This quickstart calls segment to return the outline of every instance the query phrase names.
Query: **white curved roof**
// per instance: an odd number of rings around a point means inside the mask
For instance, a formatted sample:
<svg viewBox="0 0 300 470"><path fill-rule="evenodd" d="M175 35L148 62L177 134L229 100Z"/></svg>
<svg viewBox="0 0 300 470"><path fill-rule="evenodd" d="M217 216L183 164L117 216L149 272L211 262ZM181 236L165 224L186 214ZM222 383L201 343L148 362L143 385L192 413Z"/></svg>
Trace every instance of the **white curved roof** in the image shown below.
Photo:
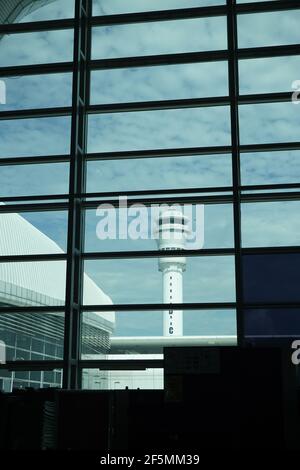
<svg viewBox="0 0 300 470"><path fill-rule="evenodd" d="M65 301L66 269L65 261L0 263L0 301L20 305L63 305ZM0 256L35 254L60 254L64 252L55 242L18 214L14 213L1 213L0 218ZM83 301L85 305L101 304L112 305L112 301L90 277L84 274L84 297ZM107 321L114 322L115 316L113 312L102 312L96 315Z"/></svg>

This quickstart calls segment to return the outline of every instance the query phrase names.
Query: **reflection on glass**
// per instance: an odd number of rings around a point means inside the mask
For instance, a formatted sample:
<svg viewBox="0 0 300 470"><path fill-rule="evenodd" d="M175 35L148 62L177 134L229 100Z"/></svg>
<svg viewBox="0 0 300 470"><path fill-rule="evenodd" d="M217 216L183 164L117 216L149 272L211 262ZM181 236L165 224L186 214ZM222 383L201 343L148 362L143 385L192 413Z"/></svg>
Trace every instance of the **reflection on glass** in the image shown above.
<svg viewBox="0 0 300 470"><path fill-rule="evenodd" d="M18 314L13 312L0 315L0 341L4 342L6 346L6 361L28 360L60 360L63 358L64 336L64 314L59 312L55 313L26 313ZM0 369L0 380L2 377L2 372Z"/></svg>
<svg viewBox="0 0 300 470"><path fill-rule="evenodd" d="M299 108L291 102L285 103L264 104L246 105L239 106L241 144L256 144L265 143L290 142L299 141Z"/></svg>
<svg viewBox="0 0 300 470"><path fill-rule="evenodd" d="M300 302L299 278L300 278L300 253L291 253L281 254L249 255L243 255L243 285L244 301L248 303L258 303L256 302L269 303Z"/></svg>
<svg viewBox="0 0 300 470"><path fill-rule="evenodd" d="M18 372L14 372L6 370L0 370L0 390L7 393L11 392L15 389L24 389L28 387L36 389L53 387L60 388L62 387L62 369L56 369L53 371L38 371Z"/></svg>
<svg viewBox="0 0 300 470"><path fill-rule="evenodd" d="M300 151L286 151L288 152L275 151L277 152L241 153L241 169L242 185L268 184L281 184L298 183L300 179Z"/></svg>
<svg viewBox="0 0 300 470"><path fill-rule="evenodd" d="M147 112L139 112L93 115L89 117L89 127L88 152L104 152L154 149L179 148L224 145L230 145L230 123L228 107L212 107L210 108L201 108L170 110L163 110Z"/></svg>
<svg viewBox="0 0 300 470"><path fill-rule="evenodd" d="M212 62L208 63L175 65L140 68L121 69L103 70L92 72L91 79L91 104L99 104L158 100L187 99L214 96L223 96L228 95L228 83L227 66L226 62Z"/></svg>
<svg viewBox="0 0 300 470"><path fill-rule="evenodd" d="M211 17L209 18L194 19L171 21L129 24L113 26L94 27L92 38L92 58L96 59L163 54L206 51L208 50L227 49L226 17Z"/></svg>
<svg viewBox="0 0 300 470"><path fill-rule="evenodd" d="M259 59L243 60L239 60L239 80L240 94L263 93L292 92L292 83L297 80L300 63L300 56L292 56L290 57L280 57Z"/></svg>
<svg viewBox="0 0 300 470"><path fill-rule="evenodd" d="M11 66L37 64L69 61L73 61L73 30L61 30L57 31L46 31L40 32L22 33L6 35L0 39L0 66Z"/></svg>
<svg viewBox="0 0 300 470"><path fill-rule="evenodd" d="M10 157L37 156L69 154L70 150L70 135L71 119L68 117L52 117L39 119L38 118L14 120L0 121L0 140L1 142L0 157L5 158Z"/></svg>
<svg viewBox="0 0 300 470"><path fill-rule="evenodd" d="M245 309L244 314L245 336L255 339L271 339L280 338L289 340L291 345L292 338L294 339L300 336L300 309L293 308L277 309Z"/></svg>
<svg viewBox="0 0 300 470"><path fill-rule="evenodd" d="M85 271L110 298L114 304L135 303L162 303L162 277L160 272L157 257L147 259L129 259L85 261ZM187 257L186 270L183 276L183 302L230 302L235 300L235 286L234 259L230 256L211 257ZM104 298L102 304L108 304L108 299ZM126 272L126 281L123 277Z"/></svg>
<svg viewBox="0 0 300 470"><path fill-rule="evenodd" d="M161 0L129 0L125 2L124 0L93 0L93 15L106 15L113 14L130 13L150 11L173 9L189 8L196 7L220 5L224 4L225 0L164 0L162 3Z"/></svg>
<svg viewBox="0 0 300 470"><path fill-rule="evenodd" d="M98 369L83 369L82 374L82 389L95 390L107 390L144 389L146 390L157 389L163 390L164 386L164 370L159 368L151 369L150 368L143 370L132 370L124 371L120 370L108 371L101 371Z"/></svg>
<svg viewBox="0 0 300 470"><path fill-rule="evenodd" d="M157 234L156 229L160 210L158 206L148 207L144 206L123 208L108 208L103 206L103 210L86 210L85 237L85 251L118 251L157 250ZM196 204L186 204L182 206L176 205L186 217L186 221L189 231L185 244L185 249L220 248L233 247L233 213L231 204L208 205Z"/></svg>
<svg viewBox="0 0 300 470"><path fill-rule="evenodd" d="M0 197L27 196L43 195L64 194L68 192L69 184L69 163L61 163L55 164L51 164L27 165L17 165L1 166L0 177Z"/></svg>
<svg viewBox="0 0 300 470"><path fill-rule="evenodd" d="M285 45L290 44L296 44L300 42L300 32L298 27L300 18L300 10L292 10L290 11L286 11L252 14L243 14L238 17L238 39L240 48Z"/></svg>
<svg viewBox="0 0 300 470"><path fill-rule="evenodd" d="M3 213L0 211L0 229L2 243L0 247L0 255L7 255L47 254L56 253L66 250L67 236L67 212L50 211L44 212L8 213Z"/></svg>
<svg viewBox="0 0 300 470"><path fill-rule="evenodd" d="M71 74L51 74L49 75L41 75L8 77L3 79L6 87L6 103L1 106L1 110L9 110L28 109L67 106L71 106L72 94L72 78Z"/></svg>
<svg viewBox="0 0 300 470"><path fill-rule="evenodd" d="M281 201L279 202L255 203L242 204L242 238L244 247L273 246L293 246L300 245L300 220L299 216L300 208L300 201Z"/></svg>
<svg viewBox="0 0 300 470"><path fill-rule="evenodd" d="M74 0L63 0L39 1L35 0L27 1L6 1L2 0L0 6L1 6L0 15L0 24L5 24L36 21L51 20L69 18L74 16Z"/></svg>

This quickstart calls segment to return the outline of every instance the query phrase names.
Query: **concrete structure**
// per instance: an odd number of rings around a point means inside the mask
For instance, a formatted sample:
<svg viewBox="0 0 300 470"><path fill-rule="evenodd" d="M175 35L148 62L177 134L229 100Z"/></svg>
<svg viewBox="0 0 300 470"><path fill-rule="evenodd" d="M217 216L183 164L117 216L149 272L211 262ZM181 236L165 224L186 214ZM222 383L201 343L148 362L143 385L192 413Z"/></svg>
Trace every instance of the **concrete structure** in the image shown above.
<svg viewBox="0 0 300 470"><path fill-rule="evenodd" d="M158 224L158 237L157 241L159 250L165 251L168 250L184 250L186 237L188 233L188 219L180 210L168 209L160 213ZM170 304L183 302L183 273L186 268L186 258L181 256L179 257L169 256L171 257L163 257L159 259L159 269L162 273L163 281L163 303ZM183 312L179 310L169 310L164 312L163 317L163 336L183 336Z"/></svg>

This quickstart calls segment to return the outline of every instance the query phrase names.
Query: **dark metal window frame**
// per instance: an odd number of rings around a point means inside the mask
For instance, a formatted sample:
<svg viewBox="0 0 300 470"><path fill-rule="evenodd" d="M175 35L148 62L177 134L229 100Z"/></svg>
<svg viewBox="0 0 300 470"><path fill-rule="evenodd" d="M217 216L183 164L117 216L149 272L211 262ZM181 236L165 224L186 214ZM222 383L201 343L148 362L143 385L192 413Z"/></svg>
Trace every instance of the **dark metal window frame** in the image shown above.
<svg viewBox="0 0 300 470"><path fill-rule="evenodd" d="M9 158L0 158L0 167L6 165L23 165L53 163L68 163L70 167L69 193L40 196L1 197L0 202L5 202L6 206L0 206L0 213L36 211L68 210L68 246L66 254L49 255L0 256L0 262L48 261L63 260L67 263L66 307L0 307L0 314L13 312L18 313L65 312L65 332L64 357L62 361L18 361L0 365L0 369L16 370L46 370L63 369L63 387L76 389L81 386L81 371L87 368L99 368L105 370L134 370L163 367L163 360L119 360L99 361L81 360L80 347L80 323L82 311L146 311L169 309L167 304L82 305L83 260L139 258L154 257L166 255L157 251L84 253L84 215L86 210L95 208L104 200L114 205L118 205L117 196L128 195L128 202L149 204L165 202L176 203L232 204L234 217L234 248L220 249L189 250L188 256L234 256L236 276L236 302L224 303L188 303L172 305L172 310L219 309L236 309L238 343L242 345L244 337L242 309L254 306L243 303L242 268L242 254L247 253L279 253L300 252L300 247L241 248L241 202L300 200L300 183L260 185L241 185L240 170L240 155L244 153L291 150L300 150L300 142L271 144L240 145L238 107L247 104L290 102L292 92L239 95L238 72L239 60L300 55L300 44L292 45L239 49L237 38L237 15L300 9L300 0L263 1L258 3L237 4L235 0L226 0L223 5L217 6L92 17L90 0L75 0L75 14L74 19L46 21L5 25L0 25L0 34L14 34L30 32L69 29L74 30L74 60L70 62L4 67L0 67L0 77L70 72L73 76L72 106L52 108L0 111L0 120L69 116L72 121L70 141L70 153L65 155ZM177 109L228 105L231 122L231 145L227 146L147 150L128 152L87 153L87 119L89 115L96 114L167 109ZM101 105L89 105L90 72L96 70L208 62L225 61L228 65L229 87L228 96ZM92 161L147 158L182 157L196 155L218 155L230 156L232 163L232 186L227 187L168 189L140 191L87 193L85 189L85 176L86 162ZM109 59L91 60L91 40L92 28L111 25L212 17L223 16L227 19L227 49L214 51ZM300 307L300 305L271 305L257 304L254 308L265 308ZM166 256L178 256L178 250L171 251ZM260 192L266 190L277 191L268 193Z"/></svg>

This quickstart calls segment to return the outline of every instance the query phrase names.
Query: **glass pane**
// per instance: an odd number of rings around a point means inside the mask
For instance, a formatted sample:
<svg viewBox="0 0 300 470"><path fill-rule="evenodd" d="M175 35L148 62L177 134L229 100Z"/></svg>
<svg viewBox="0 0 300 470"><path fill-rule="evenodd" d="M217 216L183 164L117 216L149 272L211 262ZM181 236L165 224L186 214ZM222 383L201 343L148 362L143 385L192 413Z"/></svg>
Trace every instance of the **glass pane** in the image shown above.
<svg viewBox="0 0 300 470"><path fill-rule="evenodd" d="M129 24L125 25L95 27L93 31L92 40L92 58L96 59L163 54L205 51L210 50L227 49L226 17L212 17L206 18L159 22Z"/></svg>
<svg viewBox="0 0 300 470"><path fill-rule="evenodd" d="M131 303L161 303L163 299L163 283L162 275L159 271L159 265L157 258L129 259L85 261L85 271L94 281L110 297L99 298L98 303L103 305L111 303L118 304ZM235 300L235 287L234 258L230 256L212 257L190 257L186 259L186 271L183 275L183 302L230 302ZM180 294L180 290L173 291L173 302ZM87 296L87 283L85 283L83 295ZM186 258L178 257L177 259L184 264ZM124 284L124 273L126 273L126 281Z"/></svg>
<svg viewBox="0 0 300 470"><path fill-rule="evenodd" d="M17 165L1 166L0 171L0 197L8 197L27 196L44 195L63 194L68 192L69 186L69 163L57 163L59 164Z"/></svg>
<svg viewBox="0 0 300 470"><path fill-rule="evenodd" d="M275 151L277 152L241 153L241 171L242 185L269 184L281 184L298 183L300 179L300 151L295 151L281 152Z"/></svg>
<svg viewBox="0 0 300 470"><path fill-rule="evenodd" d="M291 57L281 57L245 60L239 60L239 84L240 94L263 93L289 92L291 91L293 82L297 80L300 63L300 56L293 56Z"/></svg>
<svg viewBox="0 0 300 470"><path fill-rule="evenodd" d="M23 76L9 77L2 79L4 81L6 89L6 103L0 106L2 111L9 110L27 109L42 108L64 106L71 106L72 94L72 78L71 74L52 74L48 75L43 75Z"/></svg>
<svg viewBox="0 0 300 470"><path fill-rule="evenodd" d="M43 306L64 305L65 301L66 267L65 261L50 261L40 262L22 262L0 263L0 295L1 303L11 307L18 306Z"/></svg>
<svg viewBox="0 0 300 470"><path fill-rule="evenodd" d="M126 348L130 347L129 353L139 353L143 352L148 353L157 352L161 353L163 341L166 337L163 337L163 312L159 311L134 311L132 312L116 312L115 324L111 340L110 354L125 353ZM234 310L185 310L183 313L183 334L188 337L185 343L182 336L182 343L188 345L196 344L201 345L208 345L209 341L214 341L214 336L236 336L236 319ZM143 344L143 339L139 342L137 337L160 337L161 343L149 340L149 345ZM134 342L130 343L130 338L137 338L136 346L134 346ZM198 337L194 344L190 337ZM124 337L130 337L127 343ZM205 338L207 336L212 338Z"/></svg>
<svg viewBox="0 0 300 470"><path fill-rule="evenodd" d="M91 104L99 104L158 100L187 99L212 96L223 96L228 95L228 85L227 62L210 62L212 63L189 64L179 65L159 66L143 68L118 69L94 71L91 75Z"/></svg>
<svg viewBox="0 0 300 470"><path fill-rule="evenodd" d="M130 389L145 389L149 390L154 389L164 389L164 373L163 369L148 369L140 371L139 370L117 371L101 371L98 369L83 369L82 376L82 389L103 390L123 390L127 388Z"/></svg>
<svg viewBox="0 0 300 470"><path fill-rule="evenodd" d="M12 313L0 315L0 340L5 344L7 361L28 360L36 361L45 360L59 360L63 359L64 334L64 313L24 313L20 314ZM1 369L0 371L0 379L1 377Z"/></svg>
<svg viewBox="0 0 300 470"><path fill-rule="evenodd" d="M244 318L245 336L248 337L266 339L285 338L290 341L293 338L300 336L300 309L292 308L286 308L284 309L246 309L244 312Z"/></svg>
<svg viewBox="0 0 300 470"><path fill-rule="evenodd" d="M300 278L300 253L289 253L287 254L246 255L243 256L243 279L244 301L248 303L267 302L265 303L300 302L299 278Z"/></svg>
<svg viewBox="0 0 300 470"><path fill-rule="evenodd" d="M52 117L39 119L35 118L31 119L4 120L0 121L0 139L1 143L0 158L31 156L44 156L70 153L70 137L71 119L68 117Z"/></svg>
<svg viewBox="0 0 300 470"><path fill-rule="evenodd" d="M230 145L230 130L229 107L212 107L210 108L201 108L153 111L95 115L89 117L89 127L88 152L105 152L171 148L225 145Z"/></svg>
<svg viewBox="0 0 300 470"><path fill-rule="evenodd" d="M290 142L299 141L299 110L297 106L291 102L285 103L266 104L244 105L239 107L240 119L241 144L254 144L265 143Z"/></svg>
<svg viewBox="0 0 300 470"><path fill-rule="evenodd" d="M4 392L9 393L13 391L13 389L23 389L27 387L36 388L34 389L42 388L55 387L62 388L62 369L56 369L53 372L49 371L40 371L16 372L5 370L0 370L0 390Z"/></svg>
<svg viewBox="0 0 300 470"><path fill-rule="evenodd" d="M300 42L300 32L298 27L300 18L300 10L292 10L290 11L286 11L252 14L243 14L238 17L238 35L239 47L242 48L278 45L296 44Z"/></svg>
<svg viewBox="0 0 300 470"><path fill-rule="evenodd" d="M160 0L130 0L125 2L124 0L93 0L93 15L103 15L140 12L161 10L174 9L208 6L220 5L224 4L225 0L164 0L163 2Z"/></svg>
<svg viewBox="0 0 300 470"><path fill-rule="evenodd" d="M118 192L138 190L153 190L174 189L232 186L232 164L230 155L217 155L199 156L194 156L153 158L90 161L87 164L87 192Z"/></svg>
<svg viewBox="0 0 300 470"><path fill-rule="evenodd" d="M283 201L279 202L255 203L242 204L242 238L244 247L275 246L293 246L300 245L300 220L299 216L300 208L300 201Z"/></svg>
<svg viewBox="0 0 300 470"><path fill-rule="evenodd" d="M33 1L1 1L0 24L37 21L69 18L74 16L74 0L59 0L47 2L39 0Z"/></svg>
<svg viewBox="0 0 300 470"><path fill-rule="evenodd" d="M73 30L60 30L58 31L50 31L23 33L5 35L1 38L0 47L0 66L11 66L35 64L59 62L73 61Z"/></svg>
<svg viewBox="0 0 300 470"><path fill-rule="evenodd" d="M0 255L16 255L39 254L46 254L61 253L66 250L67 240L67 212L58 212L46 211L48 212L4 213L0 213L0 230L1 236Z"/></svg>
<svg viewBox="0 0 300 470"><path fill-rule="evenodd" d="M86 251L115 251L158 250L158 222L161 209L157 206L150 207L133 205L126 208L112 208L104 204L99 206L97 210L86 210L86 218L85 247ZM231 204L208 205L194 204L172 206L178 208L180 214L186 217L185 223L188 233L182 238L182 248L187 249L216 248L233 247L233 212Z"/></svg>

